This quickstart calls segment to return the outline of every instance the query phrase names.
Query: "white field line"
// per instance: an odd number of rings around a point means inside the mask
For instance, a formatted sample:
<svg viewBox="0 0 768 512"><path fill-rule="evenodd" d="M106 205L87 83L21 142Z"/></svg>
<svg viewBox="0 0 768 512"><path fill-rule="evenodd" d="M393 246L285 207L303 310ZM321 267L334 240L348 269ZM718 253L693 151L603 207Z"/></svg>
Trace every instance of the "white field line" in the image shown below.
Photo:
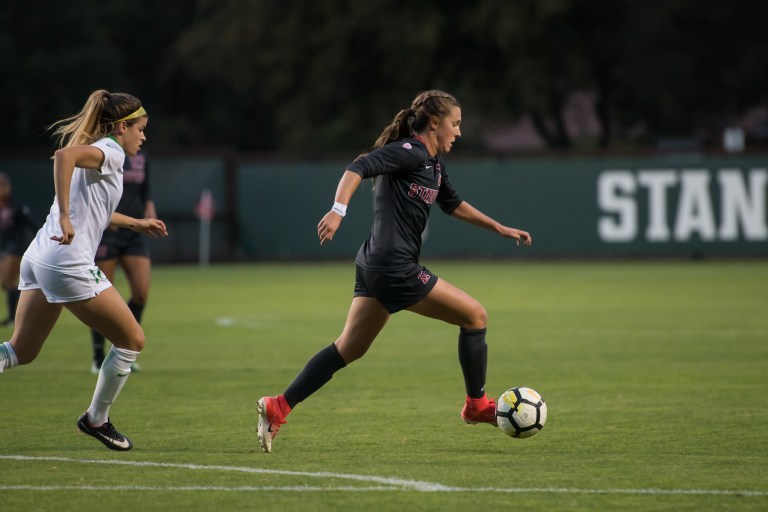
<svg viewBox="0 0 768 512"><path fill-rule="evenodd" d="M355 486L322 487L318 486L237 486L233 487L217 486L101 486L69 486L49 485L43 486L21 485L0 485L0 491L97 491L101 492L110 491L163 492L190 492L194 491L233 492L252 492L275 491L300 492L327 492L331 491L350 492L393 491L404 490L398 487L384 486L371 486L367 487Z"/></svg>
<svg viewBox="0 0 768 512"><path fill-rule="evenodd" d="M693 495L759 497L768 497L768 491L712 489L659 489L655 488L635 489L596 489L545 487L541 488L465 487L454 487L428 482L410 480L388 477L326 472L306 472L233 466L208 465L112 460L78 459L62 457L43 457L12 455L0 455L0 460L35 461L50 461L76 463L171 468L197 470L312 477L324 479L337 479L384 484L376 486L338 486L334 487L318 486L140 486L39 485L0 485L0 491L125 491L186 492L195 491L256 492L264 491L317 492L339 491L344 492L399 491L473 493L478 492L511 493L566 494L613 494L636 495Z"/></svg>
<svg viewBox="0 0 768 512"><path fill-rule="evenodd" d="M447 490L448 488L439 484L415 481L396 478L325 472L307 472L267 469L247 467L211 465L204 465L180 463L145 462L135 461L74 459L62 457L37 457L9 455L11 456L0 455L0 459L27 461L48 461L95 464L119 465L145 467L173 468L182 469L216 471L248 473L253 474L266 474L308 477L330 479L338 479L377 483L393 487L423 491L432 491Z"/></svg>

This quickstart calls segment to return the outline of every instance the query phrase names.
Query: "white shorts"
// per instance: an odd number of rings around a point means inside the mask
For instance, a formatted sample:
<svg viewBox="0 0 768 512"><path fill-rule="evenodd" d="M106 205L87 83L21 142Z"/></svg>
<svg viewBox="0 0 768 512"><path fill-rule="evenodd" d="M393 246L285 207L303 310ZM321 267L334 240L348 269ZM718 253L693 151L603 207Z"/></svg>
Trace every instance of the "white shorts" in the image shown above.
<svg viewBox="0 0 768 512"><path fill-rule="evenodd" d="M67 303L92 298L113 285L97 266L84 269L69 270L65 271L48 268L30 261L26 258L22 258L18 290L28 290L41 289L49 303Z"/></svg>

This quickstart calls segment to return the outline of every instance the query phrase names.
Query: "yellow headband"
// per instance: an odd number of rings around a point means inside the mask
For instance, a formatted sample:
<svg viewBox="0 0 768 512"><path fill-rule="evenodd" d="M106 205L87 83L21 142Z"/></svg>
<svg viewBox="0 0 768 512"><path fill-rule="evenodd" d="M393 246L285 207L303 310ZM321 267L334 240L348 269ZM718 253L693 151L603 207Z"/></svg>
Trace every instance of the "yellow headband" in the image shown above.
<svg viewBox="0 0 768 512"><path fill-rule="evenodd" d="M114 122L119 122L128 120L136 118L143 116L147 114L143 106L138 109L132 113Z"/></svg>

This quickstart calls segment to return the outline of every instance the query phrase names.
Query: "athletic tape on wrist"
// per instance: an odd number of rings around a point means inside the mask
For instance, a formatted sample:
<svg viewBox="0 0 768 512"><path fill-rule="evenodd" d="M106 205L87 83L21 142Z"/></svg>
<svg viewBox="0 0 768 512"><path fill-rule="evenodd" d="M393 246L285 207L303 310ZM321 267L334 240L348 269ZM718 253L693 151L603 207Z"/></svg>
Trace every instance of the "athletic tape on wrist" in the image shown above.
<svg viewBox="0 0 768 512"><path fill-rule="evenodd" d="M342 217L346 216L347 205L343 204L339 202L335 202L333 206L331 211L332 211Z"/></svg>

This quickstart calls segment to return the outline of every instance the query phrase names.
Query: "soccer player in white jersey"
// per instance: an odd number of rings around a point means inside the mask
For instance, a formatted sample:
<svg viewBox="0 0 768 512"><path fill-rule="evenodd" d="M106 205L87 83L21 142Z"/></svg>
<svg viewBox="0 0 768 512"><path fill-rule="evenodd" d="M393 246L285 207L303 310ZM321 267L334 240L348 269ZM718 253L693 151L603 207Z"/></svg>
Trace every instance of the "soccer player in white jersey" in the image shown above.
<svg viewBox="0 0 768 512"><path fill-rule="evenodd" d="M104 334L114 344L101 367L91 405L76 423L80 431L98 440L108 448L120 451L131 450L133 443L117 431L109 420L110 407L118 396L145 341L144 333L125 302L93 261L103 231L109 226L125 227L154 237L167 236L166 225L159 219L136 219L115 212L123 187L123 165L126 155L135 155L146 139L144 131L148 121L147 113L137 98L127 94L97 90L92 93L79 114L53 124L60 146L53 158L55 197L49 215L22 258L19 287L21 293L15 320L15 329L10 341L0 344L0 373L16 366L31 363L37 356L65 307L87 326Z"/></svg>

